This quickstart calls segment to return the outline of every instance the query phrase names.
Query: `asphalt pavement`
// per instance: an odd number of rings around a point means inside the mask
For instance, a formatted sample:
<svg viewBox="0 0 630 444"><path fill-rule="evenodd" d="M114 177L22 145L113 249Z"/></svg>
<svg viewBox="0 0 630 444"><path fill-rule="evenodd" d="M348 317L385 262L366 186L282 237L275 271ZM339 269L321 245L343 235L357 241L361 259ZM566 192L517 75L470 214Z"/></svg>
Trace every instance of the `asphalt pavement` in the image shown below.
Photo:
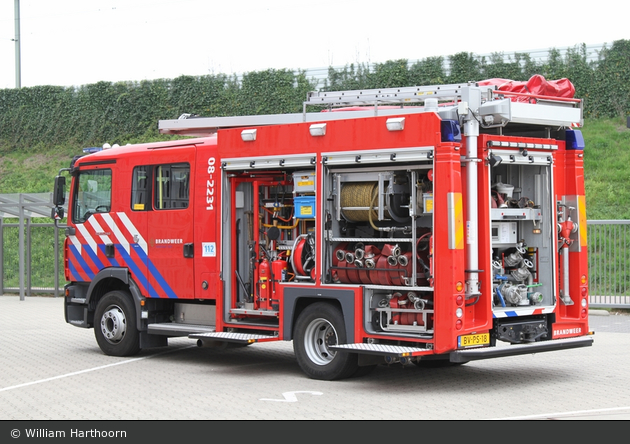
<svg viewBox="0 0 630 444"><path fill-rule="evenodd" d="M187 338L169 339L169 347L144 350L137 356L124 358L106 356L99 350L92 331L65 324L62 298L33 296L21 301L17 295L0 296L0 420L11 425L14 421L174 420L470 420L630 420L630 315L590 310L589 327L595 333L592 347L477 361L455 368L435 369L383 365L367 376L334 382L310 380L302 373L295 360L291 341L254 344L244 349L216 350L196 347L195 342Z"/></svg>

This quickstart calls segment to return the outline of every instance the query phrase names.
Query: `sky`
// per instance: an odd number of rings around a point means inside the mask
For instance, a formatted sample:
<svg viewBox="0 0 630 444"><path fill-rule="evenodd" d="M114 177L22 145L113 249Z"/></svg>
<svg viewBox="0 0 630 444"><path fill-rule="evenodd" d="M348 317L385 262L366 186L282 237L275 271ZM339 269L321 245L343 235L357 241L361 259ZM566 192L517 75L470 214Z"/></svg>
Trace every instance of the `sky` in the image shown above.
<svg viewBox="0 0 630 444"><path fill-rule="evenodd" d="M379 63L400 59L416 60L465 52L482 55L498 52L507 53L600 44L611 45L615 40L630 39L626 9L619 0L527 1L505 1L347 0L151 0L19 0L21 87L44 85L77 86L103 81L116 82L175 78L182 75L236 74L271 69L309 69L345 66L352 63ZM0 89L16 87L15 0L0 0Z"/></svg>

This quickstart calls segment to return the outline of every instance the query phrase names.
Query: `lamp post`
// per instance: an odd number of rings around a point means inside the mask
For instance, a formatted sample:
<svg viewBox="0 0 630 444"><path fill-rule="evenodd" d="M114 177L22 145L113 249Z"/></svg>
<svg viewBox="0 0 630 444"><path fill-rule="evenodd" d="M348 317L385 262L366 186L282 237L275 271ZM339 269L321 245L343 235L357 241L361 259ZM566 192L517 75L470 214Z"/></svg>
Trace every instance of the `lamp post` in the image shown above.
<svg viewBox="0 0 630 444"><path fill-rule="evenodd" d="M21 71L20 40L20 9L19 0L15 0L15 39L14 37L15 45L15 61L16 83L16 88L21 88Z"/></svg>

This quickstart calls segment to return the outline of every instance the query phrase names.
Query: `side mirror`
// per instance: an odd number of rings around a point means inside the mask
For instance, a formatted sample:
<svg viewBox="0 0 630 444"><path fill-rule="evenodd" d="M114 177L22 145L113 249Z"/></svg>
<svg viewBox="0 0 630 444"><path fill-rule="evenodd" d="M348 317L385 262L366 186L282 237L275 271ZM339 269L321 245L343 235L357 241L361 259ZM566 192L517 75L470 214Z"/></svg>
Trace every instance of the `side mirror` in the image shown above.
<svg viewBox="0 0 630 444"><path fill-rule="evenodd" d="M65 186L66 180L64 176L56 176L55 178L53 196L53 205L58 206L63 206L65 203Z"/></svg>
<svg viewBox="0 0 630 444"><path fill-rule="evenodd" d="M51 218L55 220L55 221L63 219L65 214L64 213L64 209L61 207L53 207L51 213Z"/></svg>

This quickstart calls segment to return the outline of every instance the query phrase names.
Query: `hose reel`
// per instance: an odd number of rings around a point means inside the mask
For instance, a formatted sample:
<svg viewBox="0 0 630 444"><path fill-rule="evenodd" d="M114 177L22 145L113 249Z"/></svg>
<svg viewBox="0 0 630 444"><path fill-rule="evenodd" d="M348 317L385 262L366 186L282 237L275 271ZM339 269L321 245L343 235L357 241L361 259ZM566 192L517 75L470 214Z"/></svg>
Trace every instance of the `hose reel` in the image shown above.
<svg viewBox="0 0 630 444"><path fill-rule="evenodd" d="M315 265L315 245L314 236L311 234L304 234L297 237L294 242L290 258L290 262L296 274L296 278L303 277L312 277L312 273Z"/></svg>
<svg viewBox="0 0 630 444"><path fill-rule="evenodd" d="M340 202L342 213L345 219L351 222L367 222L371 219L374 220L378 218L378 214L373 204L377 201L378 193L378 182L352 182L342 185L340 196Z"/></svg>
<svg viewBox="0 0 630 444"><path fill-rule="evenodd" d="M350 182L346 183L341 187L340 198L341 213L346 220L350 222L371 222L379 219L379 182ZM391 189L394 191L387 195L387 203L383 212L383 218L388 219L392 219L398 222L404 222L409 218L408 197L408 186L394 184Z"/></svg>

